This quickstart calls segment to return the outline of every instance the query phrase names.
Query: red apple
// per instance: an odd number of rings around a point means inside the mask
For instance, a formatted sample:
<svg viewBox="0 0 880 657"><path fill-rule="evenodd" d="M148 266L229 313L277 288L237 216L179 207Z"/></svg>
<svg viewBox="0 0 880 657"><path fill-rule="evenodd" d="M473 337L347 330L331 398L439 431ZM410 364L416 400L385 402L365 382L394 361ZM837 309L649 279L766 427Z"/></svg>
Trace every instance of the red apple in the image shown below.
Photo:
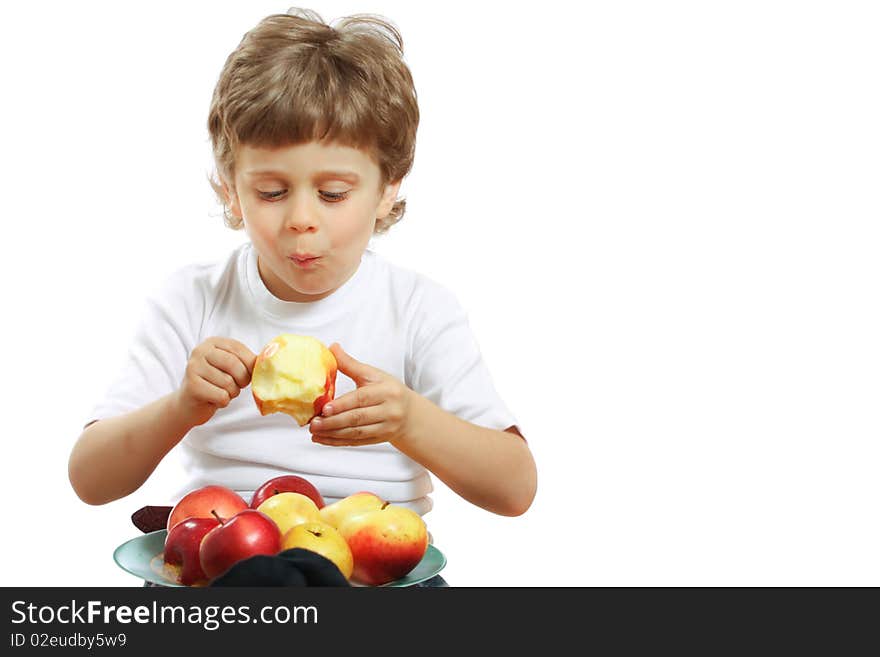
<svg viewBox="0 0 880 657"><path fill-rule="evenodd" d="M405 576L421 561L427 549L428 539L426 524L418 514L406 508L386 503L380 509L368 511L348 517L339 528L339 532L349 545L354 560L353 579L369 585L381 585Z"/></svg>
<svg viewBox="0 0 880 657"><path fill-rule="evenodd" d="M284 475L269 480L263 484L254 492L250 506L255 509L259 507L265 500L274 495L284 492L293 492L302 494L310 498L316 505L320 509L326 506L323 498L317 488L304 478L294 475Z"/></svg>
<svg viewBox="0 0 880 657"><path fill-rule="evenodd" d="M169 531L178 523L190 517L213 518L215 513L222 519L230 518L240 511L248 508L246 501L234 491L226 487L215 485L210 485L192 491L184 496L175 506L169 515L167 527Z"/></svg>
<svg viewBox="0 0 880 657"><path fill-rule="evenodd" d="M212 579L224 573L234 564L243 559L256 555L275 555L281 550L281 533L273 520L261 512L251 509L245 509L227 520L221 520L221 524L210 531L202 540L199 552L201 567L207 577Z"/></svg>
<svg viewBox="0 0 880 657"><path fill-rule="evenodd" d="M334 398L337 364L332 352L320 341L313 337L289 334L282 334L271 340L256 358L251 383L252 394L261 415L278 412L283 412L293 417L300 426L304 426L321 413L323 406Z"/></svg>
<svg viewBox="0 0 880 657"><path fill-rule="evenodd" d="M176 524L167 535L164 550L164 561L168 564L182 567L177 578L180 583L188 586L207 579L201 567L199 554L201 542L205 535L220 524L216 517L209 518L188 518Z"/></svg>

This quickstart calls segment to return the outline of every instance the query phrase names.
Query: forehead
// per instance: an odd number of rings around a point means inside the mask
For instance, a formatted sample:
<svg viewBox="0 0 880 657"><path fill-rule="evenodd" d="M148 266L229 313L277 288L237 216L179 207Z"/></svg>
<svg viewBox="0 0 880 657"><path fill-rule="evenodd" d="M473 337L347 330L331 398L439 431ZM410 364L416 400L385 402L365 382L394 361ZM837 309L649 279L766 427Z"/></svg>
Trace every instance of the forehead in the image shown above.
<svg viewBox="0 0 880 657"><path fill-rule="evenodd" d="M378 180L380 175L379 167L366 151L341 144L312 141L301 144L267 148L241 145L236 154L236 170L244 177L257 177L263 175L279 174L290 177L311 177L318 174L326 173L347 174L351 177L364 180Z"/></svg>

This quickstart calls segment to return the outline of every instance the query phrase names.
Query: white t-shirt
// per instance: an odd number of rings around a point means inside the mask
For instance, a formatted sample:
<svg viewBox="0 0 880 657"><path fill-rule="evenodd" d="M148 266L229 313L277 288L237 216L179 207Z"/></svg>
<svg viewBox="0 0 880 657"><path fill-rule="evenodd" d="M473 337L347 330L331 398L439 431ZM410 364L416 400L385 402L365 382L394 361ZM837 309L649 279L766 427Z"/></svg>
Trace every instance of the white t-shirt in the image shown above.
<svg viewBox="0 0 880 657"><path fill-rule="evenodd" d="M357 272L334 293L319 301L304 303L282 301L269 292L258 273L256 252L248 242L217 264L188 266L176 272L150 297L122 371L87 420L98 420L135 410L179 388L191 350L212 335L237 339L256 353L278 333L310 334L328 345L337 342L355 359L388 372L443 409L477 425L502 430L515 424L515 419L498 396L460 304L448 290L421 275L392 265L371 251L366 251ZM166 458L179 458L187 479L168 493L169 505L196 487L217 483L238 491L249 501L251 492L266 480L282 474L299 474L314 483L328 503L362 490L371 491L389 501L424 513L431 509L431 479L427 470L388 443L356 447L335 447L312 443L308 427L299 427L291 417L279 413L260 416L249 387L204 425L193 428ZM336 397L355 389L352 380L341 372L337 374Z"/></svg>

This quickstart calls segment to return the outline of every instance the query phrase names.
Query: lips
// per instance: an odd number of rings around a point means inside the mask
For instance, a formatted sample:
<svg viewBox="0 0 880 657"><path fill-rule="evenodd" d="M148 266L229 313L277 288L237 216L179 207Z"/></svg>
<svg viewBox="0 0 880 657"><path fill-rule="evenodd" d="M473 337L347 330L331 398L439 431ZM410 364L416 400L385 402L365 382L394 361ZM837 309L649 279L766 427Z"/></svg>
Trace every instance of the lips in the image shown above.
<svg viewBox="0 0 880 657"><path fill-rule="evenodd" d="M308 253L295 253L288 256L291 261L300 266L307 266L316 263L320 256Z"/></svg>

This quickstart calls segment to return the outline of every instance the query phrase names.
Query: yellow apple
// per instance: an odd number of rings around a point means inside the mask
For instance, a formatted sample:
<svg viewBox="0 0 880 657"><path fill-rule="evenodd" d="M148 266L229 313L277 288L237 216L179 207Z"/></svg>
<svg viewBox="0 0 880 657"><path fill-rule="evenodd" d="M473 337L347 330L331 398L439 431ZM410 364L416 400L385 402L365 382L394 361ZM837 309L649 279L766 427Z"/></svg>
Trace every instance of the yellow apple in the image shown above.
<svg viewBox="0 0 880 657"><path fill-rule="evenodd" d="M403 577L417 566L427 550L428 540L427 528L422 518L412 510L386 503L379 509L362 512L348 517L339 528L339 532L348 544L354 559L353 579L371 585L381 585Z"/></svg>
<svg viewBox="0 0 880 657"><path fill-rule="evenodd" d="M351 577L353 569L353 556L347 543L335 528L325 522L306 522L293 527L283 536L281 549L302 548L318 553L333 562L347 579Z"/></svg>
<svg viewBox="0 0 880 657"><path fill-rule="evenodd" d="M324 506L320 511L321 520L338 529L344 520L353 515L365 511L381 509L385 501L373 493L367 492L359 492L348 496L331 504Z"/></svg>
<svg viewBox="0 0 880 657"><path fill-rule="evenodd" d="M268 516L277 524L282 535L298 524L317 521L321 520L319 509L312 499L302 494L291 492L284 492L270 497L258 506L257 510Z"/></svg>

